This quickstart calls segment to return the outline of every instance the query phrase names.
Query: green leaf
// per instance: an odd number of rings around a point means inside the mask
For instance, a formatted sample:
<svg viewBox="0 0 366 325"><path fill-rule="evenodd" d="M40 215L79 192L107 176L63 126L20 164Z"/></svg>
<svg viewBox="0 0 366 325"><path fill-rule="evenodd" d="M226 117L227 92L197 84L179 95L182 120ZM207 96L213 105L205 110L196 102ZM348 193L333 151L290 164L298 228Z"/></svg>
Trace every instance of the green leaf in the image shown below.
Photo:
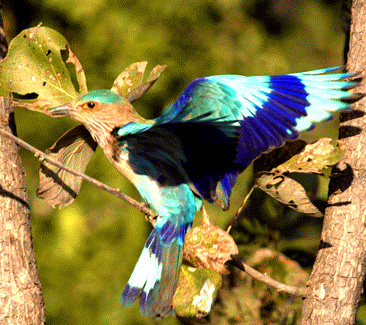
<svg viewBox="0 0 366 325"><path fill-rule="evenodd" d="M166 65L162 66L158 65L151 71L150 75L146 81L137 87L127 94L126 98L131 102L135 101L143 96L152 86L160 76L166 67Z"/></svg>
<svg viewBox="0 0 366 325"><path fill-rule="evenodd" d="M345 153L345 147L339 140L336 148L330 142L333 140L329 138L322 138L315 142L316 143L306 145L304 149L298 154L297 154L284 163L273 169L273 171L277 171L281 173L291 172L312 173L321 173L322 170L339 162Z"/></svg>
<svg viewBox="0 0 366 325"><path fill-rule="evenodd" d="M97 147L97 143L93 140L91 136L84 126L80 125L65 133L49 150L48 148L46 152L50 157L60 162L66 166L73 168L82 173L84 172L89 162ZM40 170L40 179L36 194L40 198L45 199L53 208L57 205L61 208L73 202L81 187L82 179L73 175L66 171L43 161Z"/></svg>
<svg viewBox="0 0 366 325"><path fill-rule="evenodd" d="M144 73L147 65L147 61L143 61L141 62L137 62L132 64L123 71L118 76L114 82L111 91L115 92L122 96L122 97L126 97L128 93L138 86L142 83Z"/></svg>
<svg viewBox="0 0 366 325"><path fill-rule="evenodd" d="M7 57L1 62L0 81L0 92L1 96L8 96L9 92L21 95L35 94L36 99L26 99L16 100L16 105L25 107L32 109L42 110L62 104L71 100L79 94L72 82L71 76L66 64L62 58L61 51L69 49L67 40L59 33L49 28L39 26L24 30L11 41ZM69 59L66 61L75 64L77 79L79 83L79 88L81 93L85 93L87 90L84 73L80 63L72 52L69 50Z"/></svg>
<svg viewBox="0 0 366 325"><path fill-rule="evenodd" d="M274 198L279 201L291 208L301 213L309 214L315 217L323 217L322 213L314 206L307 195L305 190L301 184L294 180L290 178L283 175L279 175L274 173L267 173L259 175L255 179L255 185Z"/></svg>
<svg viewBox="0 0 366 325"><path fill-rule="evenodd" d="M173 300L173 307L176 314L181 317L202 317L208 314L221 286L221 275L211 270L202 270L192 267L183 264L180 270L178 287Z"/></svg>
<svg viewBox="0 0 366 325"><path fill-rule="evenodd" d="M126 98L131 102L132 102L142 97L151 87L160 76L166 66L161 66L159 65L154 68L145 82L143 82L143 78L147 64L147 60L142 62L137 62L132 64L123 71L116 79L111 90Z"/></svg>
<svg viewBox="0 0 366 325"><path fill-rule="evenodd" d="M246 260L246 263L260 272L268 275L272 278L278 281L289 285L296 286L300 287L305 285L308 278L308 274L297 262L292 260L285 255L279 252L266 248L261 248L256 251L250 258ZM262 283L263 287L268 285L263 284Z"/></svg>
<svg viewBox="0 0 366 325"><path fill-rule="evenodd" d="M230 279L234 279L234 285L223 285L219 294L219 302L214 305L210 314L210 319L215 319L215 323L220 324L228 324L228 319L230 324L248 324L252 325L265 324L297 324L301 314L302 298L289 295L283 292L280 292L253 278L242 271L239 275L235 269L232 275L231 273ZM260 249L257 246L256 252L248 257L245 262L262 273L268 274L272 278L280 282L290 285L301 287L305 286L308 276L307 272L296 262L290 259L283 254L266 248Z"/></svg>

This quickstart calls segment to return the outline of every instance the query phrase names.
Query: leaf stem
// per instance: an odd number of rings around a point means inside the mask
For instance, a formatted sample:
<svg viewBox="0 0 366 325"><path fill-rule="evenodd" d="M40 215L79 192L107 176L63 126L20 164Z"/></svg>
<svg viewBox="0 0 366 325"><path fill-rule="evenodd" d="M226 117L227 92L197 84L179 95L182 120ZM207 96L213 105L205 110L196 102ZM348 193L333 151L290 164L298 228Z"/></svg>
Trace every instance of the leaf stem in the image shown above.
<svg viewBox="0 0 366 325"><path fill-rule="evenodd" d="M227 233L229 233L232 228L235 224L239 217L242 213L247 203L249 198L253 192L256 187L257 186L253 185L250 190L247 194L242 204L238 210L235 216L231 222L227 229Z"/></svg>
<svg viewBox="0 0 366 325"><path fill-rule="evenodd" d="M120 189L113 188L85 174L79 172L72 168L65 166L61 163L48 156L48 155L12 134L0 128L0 134L1 134L11 139L19 145L32 152L33 152L36 157L41 160L45 160L49 163L70 173L76 176L81 178L85 181L105 191L130 204L144 213L148 215L148 219L151 223L158 216L142 202L137 201L123 193Z"/></svg>

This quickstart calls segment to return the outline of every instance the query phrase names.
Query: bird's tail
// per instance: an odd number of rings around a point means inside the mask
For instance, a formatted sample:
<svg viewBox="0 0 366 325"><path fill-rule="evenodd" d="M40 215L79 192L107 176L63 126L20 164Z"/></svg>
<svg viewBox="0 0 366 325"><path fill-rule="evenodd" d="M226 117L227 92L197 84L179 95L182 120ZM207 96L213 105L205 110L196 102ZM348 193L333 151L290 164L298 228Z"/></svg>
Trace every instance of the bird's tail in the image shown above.
<svg viewBox="0 0 366 325"><path fill-rule="evenodd" d="M171 312L173 297L177 287L179 272L182 261L184 237L186 232L191 226L186 224L179 227L172 234L168 221L168 226L159 229L157 227L153 229L148 239L131 276L121 296L121 304L126 307L130 306L139 298L141 299L139 304L142 315L156 317L165 317Z"/></svg>

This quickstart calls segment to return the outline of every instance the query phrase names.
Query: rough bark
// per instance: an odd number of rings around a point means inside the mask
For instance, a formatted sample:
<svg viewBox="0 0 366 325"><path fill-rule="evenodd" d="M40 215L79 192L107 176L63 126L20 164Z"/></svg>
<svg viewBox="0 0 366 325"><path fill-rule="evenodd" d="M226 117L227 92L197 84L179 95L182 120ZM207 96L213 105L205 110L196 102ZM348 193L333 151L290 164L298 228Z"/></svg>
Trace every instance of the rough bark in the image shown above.
<svg viewBox="0 0 366 325"><path fill-rule="evenodd" d="M366 138L366 103L365 99L356 104L352 112L341 114L340 137L347 147L347 154L334 170L339 176L331 179L329 190L330 195L325 215L320 247L312 273L307 285L312 289L312 295L304 301L302 320L301 324L354 324L364 282L366 267ZM351 12L352 18L351 22L350 43L347 66L349 71L363 71L366 66L366 0L355 0L352 4ZM366 92L365 81L356 91Z"/></svg>
<svg viewBox="0 0 366 325"><path fill-rule="evenodd" d="M32 245L31 228L29 214L28 196L26 187L25 176L17 146L12 140L0 135L0 324L45 324L44 307L39 279L35 261L35 257ZM11 100L0 96L0 128L15 132L14 114ZM4 57L7 46L1 23L0 30L0 57ZM0 13L0 24L2 19Z"/></svg>

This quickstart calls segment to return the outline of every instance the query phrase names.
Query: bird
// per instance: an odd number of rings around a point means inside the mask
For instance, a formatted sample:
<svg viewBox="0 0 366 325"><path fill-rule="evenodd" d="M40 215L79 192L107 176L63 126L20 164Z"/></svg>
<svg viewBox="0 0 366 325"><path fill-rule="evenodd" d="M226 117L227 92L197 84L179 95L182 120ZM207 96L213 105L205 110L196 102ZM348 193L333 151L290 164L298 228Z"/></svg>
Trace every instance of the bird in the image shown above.
<svg viewBox="0 0 366 325"><path fill-rule="evenodd" d="M358 95L349 91L358 84L355 74L337 71L342 67L333 67L298 73L269 76L220 75L197 78L191 82L174 103L166 105L159 117L147 120L139 115L129 101L113 91L104 89L91 91L76 98L70 102L49 110L52 116L68 116L84 125L96 142L100 145L109 161L136 187L145 203L158 217L141 253L130 278L121 295L122 306L130 306L138 299L141 313L146 316L164 317L172 313L172 302L177 286L179 271L182 262L185 233L191 228L196 213L202 206L202 202L216 203L224 210L229 209L231 192L239 175L260 155L299 137L302 133L313 129L316 123L327 121L333 118L335 112L349 109L353 101L359 99Z"/></svg>

